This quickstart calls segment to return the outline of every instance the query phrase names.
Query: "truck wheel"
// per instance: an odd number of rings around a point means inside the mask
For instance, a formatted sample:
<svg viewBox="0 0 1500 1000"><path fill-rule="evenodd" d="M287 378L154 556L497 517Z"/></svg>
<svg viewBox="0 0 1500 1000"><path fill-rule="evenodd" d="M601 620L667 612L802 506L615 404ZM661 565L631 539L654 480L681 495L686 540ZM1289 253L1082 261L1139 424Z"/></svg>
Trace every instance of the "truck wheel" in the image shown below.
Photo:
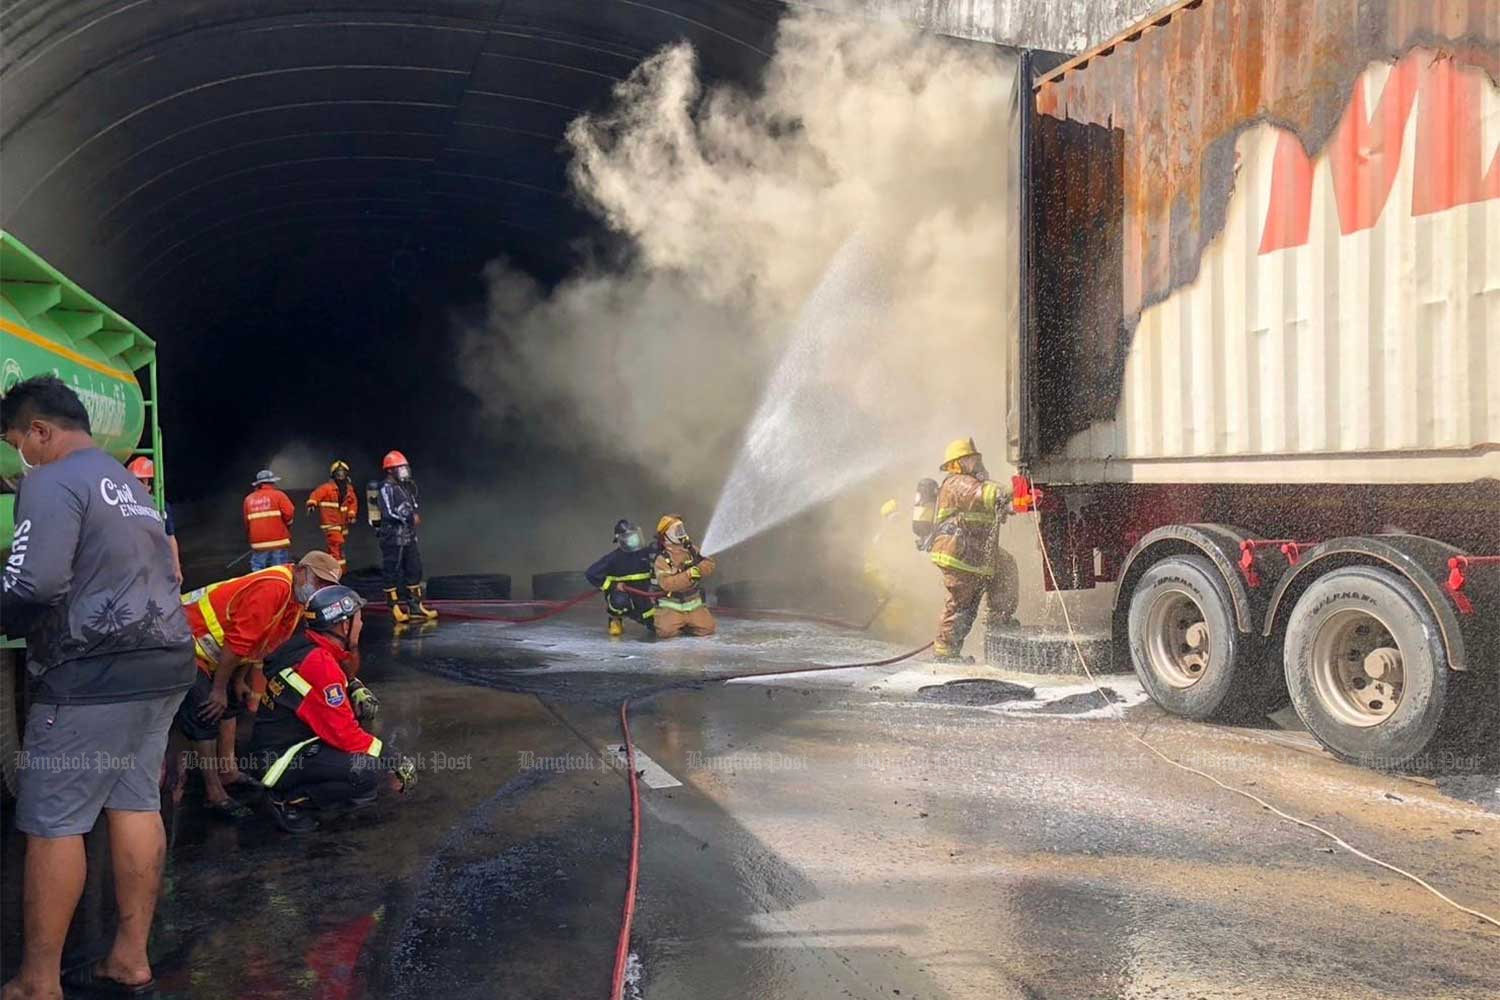
<svg viewBox="0 0 1500 1000"><path fill-rule="evenodd" d="M24 722L19 696L19 654L14 650L0 649L0 777L3 781L3 789L0 793L0 797L14 799L18 790L20 740Z"/></svg>
<svg viewBox="0 0 1500 1000"><path fill-rule="evenodd" d="M1380 769L1397 769L1408 765L1434 743L1440 733L1458 681L1448 664L1435 617L1418 591L1401 576L1384 569L1356 566L1335 570L1316 580L1297 601L1287 625L1284 661L1287 682L1294 707L1307 728L1331 752L1346 761Z"/></svg>
<svg viewBox="0 0 1500 1000"><path fill-rule="evenodd" d="M1266 700L1251 652L1260 645L1235 627L1231 597L1212 564L1204 556L1184 555L1169 557L1149 567L1136 583L1129 607L1127 624L1132 666L1153 701L1170 713L1197 720L1238 718L1264 712Z"/></svg>

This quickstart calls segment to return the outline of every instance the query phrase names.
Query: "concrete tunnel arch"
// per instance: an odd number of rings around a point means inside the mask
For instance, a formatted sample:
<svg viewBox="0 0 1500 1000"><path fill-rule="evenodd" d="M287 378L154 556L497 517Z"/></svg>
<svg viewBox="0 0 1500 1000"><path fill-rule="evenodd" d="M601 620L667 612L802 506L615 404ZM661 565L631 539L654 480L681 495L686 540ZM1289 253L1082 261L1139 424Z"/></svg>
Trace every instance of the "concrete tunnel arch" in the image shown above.
<svg viewBox="0 0 1500 1000"><path fill-rule="evenodd" d="M612 88L653 51L680 39L695 46L704 78L751 82L769 55L783 4L769 0L608 0L333 0L18 0L0 18L0 225L156 337L173 378L255 363L242 344L255 329L289 352L339 324L341 306L357 316L336 338L385 337L373 317L400 314L405 291L476 281L486 261L502 255L546 282L571 270L574 243L597 225L568 192L563 136L569 120L606 105ZM163 401L179 448L200 451L212 443L197 419L212 398L191 384ZM315 322L297 313L310 300L322 310Z"/></svg>

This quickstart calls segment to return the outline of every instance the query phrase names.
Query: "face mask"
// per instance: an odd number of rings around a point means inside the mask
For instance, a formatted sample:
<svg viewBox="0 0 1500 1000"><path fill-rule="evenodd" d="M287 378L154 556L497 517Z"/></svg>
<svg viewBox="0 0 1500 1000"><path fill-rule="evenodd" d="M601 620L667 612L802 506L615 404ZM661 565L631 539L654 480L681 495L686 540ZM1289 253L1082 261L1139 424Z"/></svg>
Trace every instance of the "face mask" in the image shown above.
<svg viewBox="0 0 1500 1000"><path fill-rule="evenodd" d="M295 587L294 594L297 601L304 606L319 589L316 583L300 583Z"/></svg>
<svg viewBox="0 0 1500 1000"><path fill-rule="evenodd" d="M404 482L410 480L411 476L409 467L405 466L399 466L396 471L396 478L400 481Z"/></svg>
<svg viewBox="0 0 1500 1000"><path fill-rule="evenodd" d="M32 430L28 428L16 448L20 461L21 469L20 476L23 477L38 468L38 465L31 463L26 457L24 453L24 446L27 439L31 435Z"/></svg>
<svg viewBox="0 0 1500 1000"><path fill-rule="evenodd" d="M619 544L624 551L631 552L639 551L642 547L643 541L640 531L636 530L628 532L620 537Z"/></svg>
<svg viewBox="0 0 1500 1000"><path fill-rule="evenodd" d="M686 546L691 542L684 526L679 522L672 525L667 531L665 536L668 541L675 545Z"/></svg>

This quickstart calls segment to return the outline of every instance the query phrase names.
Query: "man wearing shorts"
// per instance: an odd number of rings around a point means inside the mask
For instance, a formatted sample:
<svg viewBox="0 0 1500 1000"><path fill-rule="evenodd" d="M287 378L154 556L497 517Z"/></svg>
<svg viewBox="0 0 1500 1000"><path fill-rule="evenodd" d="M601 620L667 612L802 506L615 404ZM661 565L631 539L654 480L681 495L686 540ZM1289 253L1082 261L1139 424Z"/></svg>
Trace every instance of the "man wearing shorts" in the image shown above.
<svg viewBox="0 0 1500 1000"><path fill-rule="evenodd" d="M71 988L129 991L151 988L147 945L163 868L165 839L160 810L159 776L171 720L194 676L192 637L178 596L171 552L158 511L132 474L94 444L88 415L77 395L53 375L18 382L0 401L0 433L20 453L24 475L15 505L15 533L0 592L0 618L6 635L25 638L31 686L15 824L27 837L23 900L24 945L20 970L4 987L3 1000L60 997L64 978ZM119 917L112 949L101 961L60 974L63 944L86 878L83 835L93 829L101 812L106 815Z"/></svg>

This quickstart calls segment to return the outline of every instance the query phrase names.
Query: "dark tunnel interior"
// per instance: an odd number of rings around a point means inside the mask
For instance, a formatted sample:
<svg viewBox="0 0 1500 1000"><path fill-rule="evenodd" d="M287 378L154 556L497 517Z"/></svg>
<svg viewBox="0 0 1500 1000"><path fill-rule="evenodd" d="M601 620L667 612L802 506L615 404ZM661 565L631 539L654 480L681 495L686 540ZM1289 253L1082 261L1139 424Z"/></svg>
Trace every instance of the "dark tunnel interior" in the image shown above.
<svg viewBox="0 0 1500 1000"><path fill-rule="evenodd" d="M499 255L548 284L570 272L587 242L597 249L609 236L569 194L563 134L572 118L605 105L615 84L659 47L684 38L695 46L704 78L753 84L770 51L782 4L756 0L319 0L16 0L0 11L0 224L159 341L163 419L176 496L190 498L243 483L285 439L306 437L350 452L358 474L392 446L422 455L425 469L460 478L472 471L480 401L459 380L451 315L482 300L481 268ZM525 415L511 429L524 447Z"/></svg>

